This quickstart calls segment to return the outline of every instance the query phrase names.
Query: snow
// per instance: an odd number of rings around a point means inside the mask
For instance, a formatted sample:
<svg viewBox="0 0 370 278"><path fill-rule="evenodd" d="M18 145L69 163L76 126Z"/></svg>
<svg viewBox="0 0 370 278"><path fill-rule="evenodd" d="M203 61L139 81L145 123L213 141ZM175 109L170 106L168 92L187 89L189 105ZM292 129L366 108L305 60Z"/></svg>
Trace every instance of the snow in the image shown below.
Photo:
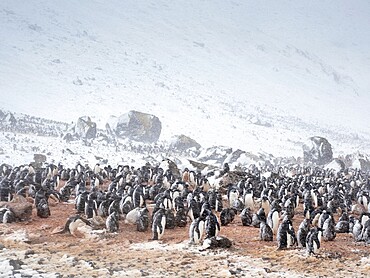
<svg viewBox="0 0 370 278"><path fill-rule="evenodd" d="M148 1L70 1L38 1L2 0L0 6L0 108L66 122L76 121L79 116L89 115L102 129L112 115L118 117L131 109L156 115L162 122L161 140L169 140L174 134L186 134L204 146L224 145L252 152L264 152L280 156L301 155L303 142L309 137L318 135L326 138L332 143L335 154L369 150L370 127L367 123L370 113L370 16L370 1L360 0L355 2L314 0L306 2L284 0L280 1L205 0L173 1L168 0Z"/></svg>

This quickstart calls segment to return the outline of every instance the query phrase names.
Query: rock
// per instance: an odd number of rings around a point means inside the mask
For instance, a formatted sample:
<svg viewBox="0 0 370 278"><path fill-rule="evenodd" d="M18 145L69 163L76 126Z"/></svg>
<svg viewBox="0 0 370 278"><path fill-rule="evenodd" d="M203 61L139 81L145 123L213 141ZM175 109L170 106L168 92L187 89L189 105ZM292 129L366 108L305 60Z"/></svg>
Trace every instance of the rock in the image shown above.
<svg viewBox="0 0 370 278"><path fill-rule="evenodd" d="M21 265L25 263L21 262L23 261L10 259L9 262L9 263L13 268L14 270L18 270L22 268Z"/></svg>
<svg viewBox="0 0 370 278"><path fill-rule="evenodd" d="M216 169L216 167L211 168L213 167L212 166L208 164L203 163L188 159L190 160L188 160L190 164L190 165L198 171L201 171L205 169L205 168L212 169Z"/></svg>
<svg viewBox="0 0 370 278"><path fill-rule="evenodd" d="M331 145L328 141L328 140L322 137L316 136L315 137L311 137L309 138L309 142L303 146L303 150L304 162L307 163L311 162L312 163L319 165L324 165L328 163L333 160L333 154Z"/></svg>
<svg viewBox="0 0 370 278"><path fill-rule="evenodd" d="M204 240L202 248L206 249L225 248L229 248L233 245L232 244L231 240L225 237L221 236L216 236L218 237L213 236Z"/></svg>
<svg viewBox="0 0 370 278"><path fill-rule="evenodd" d="M44 154L34 154L34 162L37 164L41 164L45 162L46 162L47 158Z"/></svg>
<svg viewBox="0 0 370 278"><path fill-rule="evenodd" d="M180 178L181 177L180 172L176 164L176 163L169 159L164 159L159 166L161 168L166 172L167 170L171 171L172 175L176 178Z"/></svg>
<svg viewBox="0 0 370 278"><path fill-rule="evenodd" d="M20 229L22 230L17 230L12 233L8 234L7 236L3 237L3 240L9 242L17 242L30 243L30 239L28 233L25 229Z"/></svg>
<svg viewBox="0 0 370 278"><path fill-rule="evenodd" d="M343 161L339 159L335 158L337 159L332 160L330 163L325 166L325 168L329 169L333 169L337 172L343 171L345 169L345 165Z"/></svg>
<svg viewBox="0 0 370 278"><path fill-rule="evenodd" d="M75 132L80 138L85 139L92 139L96 138L97 130L96 123L92 121L90 117L86 116L83 116L78 119L76 124L75 127Z"/></svg>
<svg viewBox="0 0 370 278"><path fill-rule="evenodd" d="M6 207L10 209L15 215L18 221L23 221L31 219L32 213L32 204L27 201L24 197L20 195L16 195L12 201L8 202L0 202L0 208L2 207Z"/></svg>
<svg viewBox="0 0 370 278"><path fill-rule="evenodd" d="M173 137L170 146L175 149L179 151L185 151L191 148L193 148L197 149L201 148L201 145L193 139L185 135L177 135Z"/></svg>
<svg viewBox="0 0 370 278"><path fill-rule="evenodd" d="M223 146L213 146L202 151L198 157L199 161L204 162L206 162L212 164L218 164L222 165L227 157L232 153L232 148L227 147Z"/></svg>
<svg viewBox="0 0 370 278"><path fill-rule="evenodd" d="M153 115L140 112L136 111L130 111L127 113L122 115L114 122L112 122L110 126L117 136L121 138L128 138L136 141L150 143L156 142L160 137L162 125L159 118Z"/></svg>
<svg viewBox="0 0 370 278"><path fill-rule="evenodd" d="M224 162L225 163L232 164L236 162L240 159L243 154L246 154L246 152L242 150L238 149L237 150L232 152L232 153L228 155Z"/></svg>
<svg viewBox="0 0 370 278"><path fill-rule="evenodd" d="M3 113L2 111L2 117L0 119L1 124L4 126L12 126L12 127L16 125L17 123L17 121L15 117L12 113L8 112L9 113Z"/></svg>
<svg viewBox="0 0 370 278"><path fill-rule="evenodd" d="M151 143L156 142L161 134L162 127L162 123L156 116L149 114L131 110L128 113L124 114L117 118L112 116L110 119L109 126L114 132L117 137L124 138L128 138L128 139L146 143Z"/></svg>

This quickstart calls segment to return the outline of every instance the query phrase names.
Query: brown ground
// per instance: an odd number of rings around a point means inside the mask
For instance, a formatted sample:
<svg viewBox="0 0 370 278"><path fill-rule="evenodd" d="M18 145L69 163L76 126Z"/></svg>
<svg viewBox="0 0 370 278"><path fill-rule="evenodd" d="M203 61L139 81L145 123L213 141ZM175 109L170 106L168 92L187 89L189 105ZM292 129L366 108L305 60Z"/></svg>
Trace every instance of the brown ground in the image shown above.
<svg viewBox="0 0 370 278"><path fill-rule="evenodd" d="M119 233L111 234L104 233L99 239L76 238L69 234L51 234L53 230L59 226L64 224L67 218L75 213L74 204L70 203L59 203L51 208L51 217L44 219L37 217L34 209L32 221L25 223L0 224L0 242L7 248L9 258L20 259L26 264L32 264L33 269L48 273L57 272L64 277L107 277L111 276L124 277L136 277L140 276L159 277L167 276L174 277L189 277L212 276L217 277L234 276L238 277L250 275L264 277L309 277L313 276L342 277L370 277L370 270L369 247L361 243L355 243L350 234L338 234L335 240L331 242L323 242L318 256L307 257L303 250L296 249L276 251L276 242L262 242L258 240L259 229L251 227L243 227L238 216L233 223L221 228L221 235L226 236L233 241L233 247L228 250L202 251L200 247L188 246L188 227L171 230L166 230L162 242L151 241L151 232L137 232L135 226L121 222ZM5 238L16 231L24 229L28 232L30 240L26 243L20 243ZM296 230L302 218L299 212L294 219L294 226Z"/></svg>

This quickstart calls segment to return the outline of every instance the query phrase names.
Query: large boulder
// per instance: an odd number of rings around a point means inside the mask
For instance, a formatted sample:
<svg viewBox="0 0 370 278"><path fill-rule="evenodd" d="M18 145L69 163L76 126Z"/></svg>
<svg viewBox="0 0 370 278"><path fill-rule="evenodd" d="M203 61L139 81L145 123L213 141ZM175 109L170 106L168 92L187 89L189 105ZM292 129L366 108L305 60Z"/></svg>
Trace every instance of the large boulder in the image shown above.
<svg viewBox="0 0 370 278"><path fill-rule="evenodd" d="M307 143L303 146L303 150L304 162L307 163L313 163L319 165L324 165L332 161L333 159L333 153L331 145L326 138L317 136L313 136L315 137L310 137Z"/></svg>
<svg viewBox="0 0 370 278"><path fill-rule="evenodd" d="M92 121L90 117L86 116L84 116L79 118L78 118L77 122L75 126L75 134L77 134L79 138L84 139L93 139L96 137L97 131L96 123Z"/></svg>
<svg viewBox="0 0 370 278"><path fill-rule="evenodd" d="M201 148L201 145L193 139L185 135L177 135L172 138L172 140L170 146L175 149L179 151L185 151L191 148L193 148L197 149Z"/></svg>
<svg viewBox="0 0 370 278"><path fill-rule="evenodd" d="M127 113L122 115L110 126L117 136L121 138L126 138L140 142L151 143L155 142L159 139L161 132L162 125L158 117L153 115L136 111L130 111Z"/></svg>

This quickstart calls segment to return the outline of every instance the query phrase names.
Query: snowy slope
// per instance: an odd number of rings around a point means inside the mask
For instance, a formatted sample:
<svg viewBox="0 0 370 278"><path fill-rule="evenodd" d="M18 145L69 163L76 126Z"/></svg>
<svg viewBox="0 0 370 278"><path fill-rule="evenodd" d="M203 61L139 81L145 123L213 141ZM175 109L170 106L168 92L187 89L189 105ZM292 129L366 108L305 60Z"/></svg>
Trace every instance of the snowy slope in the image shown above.
<svg viewBox="0 0 370 278"><path fill-rule="evenodd" d="M169 1L101 1L97 0L65 1L21 1L1 0L0 7L0 108L56 120L72 122L82 115L89 115L103 127L110 115L119 115L133 109L157 115L162 122L162 139L168 140L171 135L183 133L192 137L204 146L219 144L255 151L264 151L278 155L301 155L301 143L308 137L314 135L326 136L337 152L370 150L370 127L367 123L370 113L370 19L370 1L237 1L215 0Z"/></svg>

